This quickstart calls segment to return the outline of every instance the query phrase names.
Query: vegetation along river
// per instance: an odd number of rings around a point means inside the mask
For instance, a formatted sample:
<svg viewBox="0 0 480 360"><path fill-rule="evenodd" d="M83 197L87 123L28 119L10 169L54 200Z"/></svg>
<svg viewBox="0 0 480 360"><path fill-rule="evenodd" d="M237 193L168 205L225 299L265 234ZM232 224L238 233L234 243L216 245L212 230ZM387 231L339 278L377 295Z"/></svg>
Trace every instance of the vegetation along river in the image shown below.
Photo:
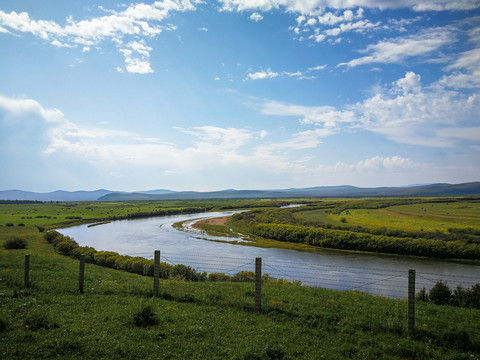
<svg viewBox="0 0 480 360"><path fill-rule="evenodd" d="M472 263L420 258L326 250L315 253L275 248L263 248L227 243L237 239L211 236L200 233L191 227L184 231L178 230L171 225L178 222L190 221L231 215L236 212L211 212L127 220L121 220L95 226L84 225L61 229L60 232L73 238L82 246L91 246L98 250L113 251L123 255L140 256L152 258L155 250L161 250L162 262L188 265L199 271L208 273L217 272L233 275L240 271L255 271L255 257L262 257L262 273L267 273L276 278L281 278L292 281L299 280L303 285L345 290L359 290L373 294L397 298L407 297L407 279L408 269L412 268L416 269L416 292L424 287L428 290L439 280L446 281L451 289L459 285L467 287L480 282L480 266Z"/></svg>

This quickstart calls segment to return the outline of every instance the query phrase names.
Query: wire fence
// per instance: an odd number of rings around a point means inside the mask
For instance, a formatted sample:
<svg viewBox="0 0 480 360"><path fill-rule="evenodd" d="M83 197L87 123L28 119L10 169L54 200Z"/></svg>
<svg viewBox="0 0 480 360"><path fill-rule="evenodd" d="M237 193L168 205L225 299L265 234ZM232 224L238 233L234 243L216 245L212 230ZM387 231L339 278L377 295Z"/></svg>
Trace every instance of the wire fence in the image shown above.
<svg viewBox="0 0 480 360"><path fill-rule="evenodd" d="M292 282L300 282L302 286L317 287L340 290L355 290L396 299L406 299L408 294L408 267L403 270L383 268L375 268L348 266L332 264L320 264L275 260L267 258L262 258L263 264L263 273L277 279L282 279ZM255 271L255 259L239 257L202 256L162 252L161 261L171 265L184 264L200 272L213 273L221 273L232 276L242 271ZM426 272L420 269L416 269L416 277L415 292L417 293L424 288L428 291L439 281L445 282L453 289L459 286L467 288L480 283L480 268L473 266L471 274L459 274ZM130 254L152 259L153 254L142 253Z"/></svg>
<svg viewBox="0 0 480 360"><path fill-rule="evenodd" d="M168 253L161 254L158 250L153 254L131 254L154 259L154 279L153 290L148 293L167 299L182 302L197 302L208 305L234 307L244 309L264 310L273 316L285 319L297 318L308 322L312 326L339 326L346 321L363 331L402 333L422 337L427 341L451 342L463 349L480 349L480 310L464 309L452 311L451 307L435 306L415 300L415 293L424 287L430 289L440 280L448 282L451 288L460 285L466 287L473 286L479 282L478 272L467 275L452 274L446 277L442 274L410 270L401 272L397 270L374 268L347 267L329 264L298 263L258 258L252 259L237 257L202 256ZM177 281L166 281L159 283L159 270L162 262L173 266L181 264L209 274L218 273L234 276L240 272L254 273L249 278L251 282L218 282L213 286L208 284L200 288L193 282L184 281L180 287ZM312 291L302 291L317 287L342 290L355 290L382 297L360 296L351 297L332 292ZM85 272L85 256L81 255L80 260L78 288L80 294L84 293L84 281L89 277ZM291 282L301 281L303 286L292 286L288 289L274 284L280 282L271 278L281 278ZM24 286L29 287L30 256L25 255ZM388 300L384 297L403 299L399 301ZM338 315L340 307L344 307L343 315ZM345 311L350 312L346 320ZM355 307L348 302L356 302Z"/></svg>

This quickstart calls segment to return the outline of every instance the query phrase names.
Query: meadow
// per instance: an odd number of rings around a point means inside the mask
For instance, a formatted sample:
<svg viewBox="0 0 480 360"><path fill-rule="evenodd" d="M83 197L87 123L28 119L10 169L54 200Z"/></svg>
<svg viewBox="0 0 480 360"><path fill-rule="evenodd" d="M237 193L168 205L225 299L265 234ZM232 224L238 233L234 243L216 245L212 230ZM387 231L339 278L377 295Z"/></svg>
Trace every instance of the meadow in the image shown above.
<svg viewBox="0 0 480 360"><path fill-rule="evenodd" d="M262 312L254 311L254 288L251 282L196 282L174 279L161 279L159 297L152 297L152 278L86 263L84 294L78 292L78 260L58 254L40 230L84 222L108 221L117 218L191 209L215 209L263 205L255 211L281 211L268 207L283 204L276 201L224 201L207 202L87 203L0 204L0 355L2 359L98 358L165 359L390 359L480 359L480 310L417 302L417 322L415 336L407 336L407 304L405 300L395 300L353 291L339 291L276 283L264 283ZM15 236L28 241L26 249L4 249L2 245ZM25 287L23 281L24 254L30 254L30 285ZM318 205L315 201L305 200L312 208ZM332 213L332 221L338 216L350 216ZM338 224L346 225L339 219Z"/></svg>
<svg viewBox="0 0 480 360"><path fill-rule="evenodd" d="M261 239L270 239L288 243L297 243L327 248L406 255L461 259L480 260L480 199L475 197L471 198L395 198L347 199L327 200L312 202L300 207L273 209L257 209L232 216L228 226L239 232L249 234Z"/></svg>

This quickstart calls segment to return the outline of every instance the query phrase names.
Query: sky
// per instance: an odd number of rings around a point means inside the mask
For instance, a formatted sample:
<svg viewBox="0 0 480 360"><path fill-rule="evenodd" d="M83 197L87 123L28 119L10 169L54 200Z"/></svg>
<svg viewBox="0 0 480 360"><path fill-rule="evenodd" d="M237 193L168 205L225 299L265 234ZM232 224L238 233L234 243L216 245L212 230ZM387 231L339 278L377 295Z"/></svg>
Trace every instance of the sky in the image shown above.
<svg viewBox="0 0 480 360"><path fill-rule="evenodd" d="M2 0L0 7L0 190L17 189L41 192L106 189L118 191L134 191L158 189L208 191L228 189L276 189L342 185L366 187L399 186L444 182L457 183L480 181L480 0L219 0L215 1L171 0L124 3L112 1Z"/></svg>

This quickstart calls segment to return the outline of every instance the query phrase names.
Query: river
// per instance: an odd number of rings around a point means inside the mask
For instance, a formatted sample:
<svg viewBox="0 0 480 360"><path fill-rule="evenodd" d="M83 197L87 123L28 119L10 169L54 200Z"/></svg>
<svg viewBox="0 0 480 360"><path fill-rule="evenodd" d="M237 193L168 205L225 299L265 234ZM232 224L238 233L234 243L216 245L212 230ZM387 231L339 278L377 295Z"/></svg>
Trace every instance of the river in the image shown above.
<svg viewBox="0 0 480 360"><path fill-rule="evenodd" d="M277 278L283 278L291 281L298 280L307 286L319 286L333 289L348 290L358 290L373 294L404 299L407 295L408 268L416 269L416 292L424 287L428 290L439 280L446 281L452 289L459 285L467 287L480 282L480 266L469 263L413 257L370 254L330 250L320 250L316 253L274 248L263 248L220 242L213 240L232 241L232 238L209 236L195 231L190 226L189 231L176 230L172 225L177 222L217 217L231 215L234 211L188 214L127 220L120 220L96 226L81 225L57 230L63 234L72 237L82 246L91 246L98 250L113 251L123 255L140 256L152 258L155 250L161 250L162 262L187 265L203 272L220 272L232 275L242 270L255 271L255 257L262 257L262 272Z"/></svg>

